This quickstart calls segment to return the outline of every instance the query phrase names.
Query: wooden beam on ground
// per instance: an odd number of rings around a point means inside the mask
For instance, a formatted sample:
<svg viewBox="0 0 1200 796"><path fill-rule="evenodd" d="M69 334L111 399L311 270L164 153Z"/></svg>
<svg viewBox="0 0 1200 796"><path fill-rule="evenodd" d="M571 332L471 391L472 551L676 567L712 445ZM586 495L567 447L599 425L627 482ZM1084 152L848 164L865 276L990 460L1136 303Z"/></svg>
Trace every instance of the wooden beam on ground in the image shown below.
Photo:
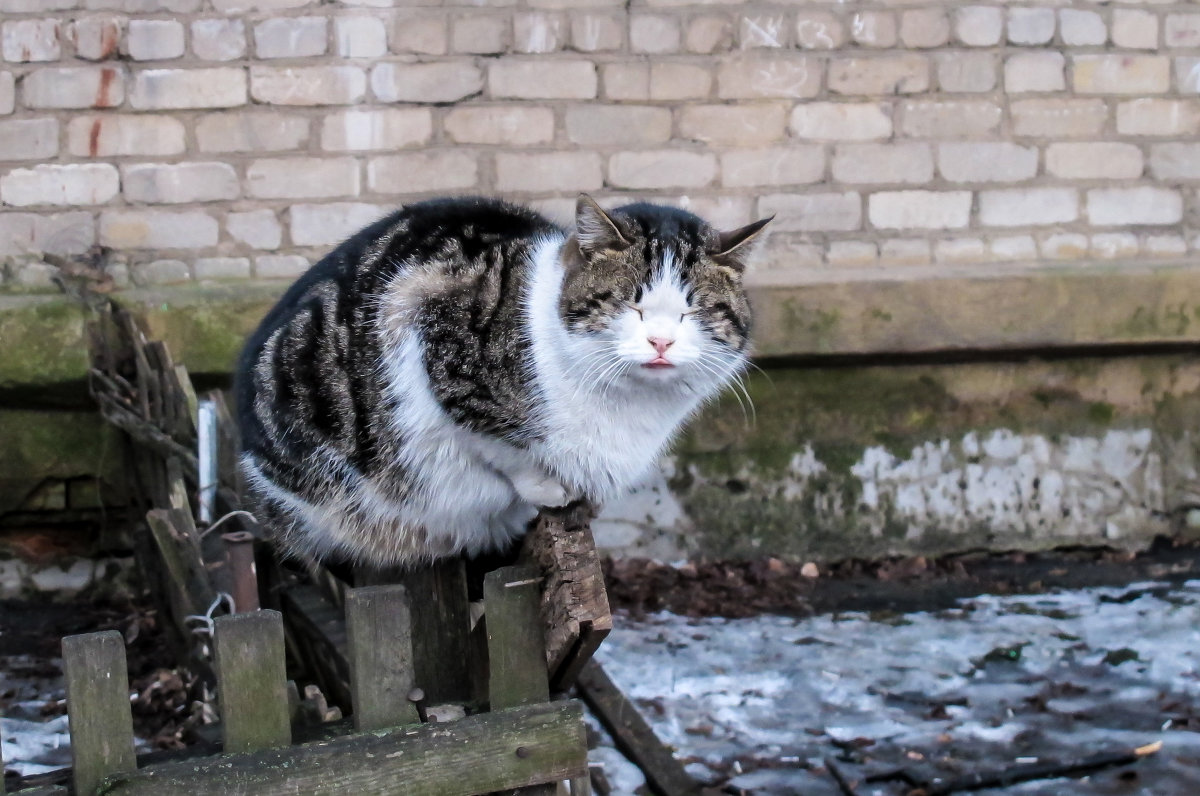
<svg viewBox="0 0 1200 796"><path fill-rule="evenodd" d="M579 672L611 630L612 620L599 559L589 525L592 515L590 506L580 503L558 510L543 509L534 528L523 541L522 558L538 566L545 578L541 604L542 619L545 630L547 663L551 674L551 689L564 692L573 684Z"/></svg>
<svg viewBox="0 0 1200 796"><path fill-rule="evenodd" d="M407 796L467 796L583 776L587 773L586 748L581 707L573 701L523 707L472 716L445 724L428 724L349 736L280 749L163 764L107 780L105 796L159 796L172 793L246 793L258 796L384 796L402 791Z"/></svg>
<svg viewBox="0 0 1200 796"><path fill-rule="evenodd" d="M214 621L215 659L224 742L226 752L246 752L291 744L291 732L286 684L284 634L281 614L275 611L263 611L219 617Z"/></svg>
<svg viewBox="0 0 1200 796"><path fill-rule="evenodd" d="M633 704L614 684L597 661L591 660L583 668L577 681L579 693L601 723L613 736L616 747L645 774L648 784L655 793L661 796L687 796L699 793L699 787L657 737Z"/></svg>
<svg viewBox="0 0 1200 796"><path fill-rule="evenodd" d="M124 640L117 630L64 637L62 649L71 735L74 792L82 796L93 794L106 776L136 771L136 760Z"/></svg>
<svg viewBox="0 0 1200 796"><path fill-rule="evenodd" d="M368 731L420 722L416 706L408 699L414 685L412 633L408 595L402 585L353 588L346 595L346 622L354 725L357 731Z"/></svg>

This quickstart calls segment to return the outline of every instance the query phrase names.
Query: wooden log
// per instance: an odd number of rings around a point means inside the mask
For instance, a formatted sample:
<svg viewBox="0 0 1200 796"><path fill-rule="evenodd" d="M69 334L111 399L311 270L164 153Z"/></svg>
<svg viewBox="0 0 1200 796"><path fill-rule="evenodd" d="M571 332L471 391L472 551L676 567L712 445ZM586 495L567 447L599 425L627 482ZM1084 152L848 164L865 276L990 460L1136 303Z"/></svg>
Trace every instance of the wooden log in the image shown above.
<svg viewBox="0 0 1200 796"><path fill-rule="evenodd" d="M62 649L71 735L74 791L81 796L94 794L105 777L136 770L136 761L124 640L116 630L64 637Z"/></svg>
<svg viewBox="0 0 1200 796"><path fill-rule="evenodd" d="M599 558L590 529L591 508L585 504L575 504L560 510L542 510L534 528L523 541L522 558L538 566L545 577L541 608L546 635L546 653L552 689L557 692L565 691L573 684L579 672L611 630L612 620Z"/></svg>
<svg viewBox="0 0 1200 796"><path fill-rule="evenodd" d="M492 710L542 702L549 700L549 686L545 663L544 642L539 611L541 575L535 566L515 566L498 569L487 574L484 581L484 595L489 665L489 701Z"/></svg>
<svg viewBox="0 0 1200 796"><path fill-rule="evenodd" d="M353 588L346 595L346 618L353 718L356 730L367 731L421 722L416 707L408 698L414 687L414 677L411 619L407 594L402 585Z"/></svg>
<svg viewBox="0 0 1200 796"><path fill-rule="evenodd" d="M290 744L291 736L287 695L283 622L277 611L264 611L220 617L215 620L215 659L225 750L229 752L252 751Z"/></svg>
<svg viewBox="0 0 1200 796"><path fill-rule="evenodd" d="M657 737L635 707L614 684L597 661L591 660L583 668L577 681L579 693L601 723L613 736L616 747L645 774L648 784L655 793L661 796L686 796L699 793L699 787Z"/></svg>
<svg viewBox="0 0 1200 796"><path fill-rule="evenodd" d="M582 776L587 772L586 747L581 709L577 702L561 702L523 707L472 716L446 724L428 724L355 735L274 750L157 765L107 781L106 796L156 796L191 793L243 793L265 796L386 796L402 792L408 796L466 796Z"/></svg>

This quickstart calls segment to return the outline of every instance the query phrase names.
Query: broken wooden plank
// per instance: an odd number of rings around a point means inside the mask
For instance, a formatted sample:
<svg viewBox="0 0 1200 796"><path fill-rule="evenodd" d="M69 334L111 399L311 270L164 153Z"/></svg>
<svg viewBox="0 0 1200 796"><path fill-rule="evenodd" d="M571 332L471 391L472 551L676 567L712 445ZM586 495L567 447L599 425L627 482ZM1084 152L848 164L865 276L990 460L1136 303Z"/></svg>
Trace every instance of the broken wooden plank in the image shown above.
<svg viewBox="0 0 1200 796"><path fill-rule="evenodd" d="M277 611L263 611L219 617L214 621L215 659L225 752L253 751L291 744L291 737L286 682L284 635L282 617Z"/></svg>
<svg viewBox="0 0 1200 796"><path fill-rule="evenodd" d="M107 776L136 770L136 761L124 640L120 633L114 630L65 637L61 640L71 736L74 790L75 794L92 794Z"/></svg>
<svg viewBox="0 0 1200 796"><path fill-rule="evenodd" d="M484 595L489 668L489 702L493 710L548 701L549 687L545 663L544 643L539 610L541 574L534 566L515 566L498 569L487 574L484 581Z"/></svg>
<svg viewBox="0 0 1200 796"><path fill-rule="evenodd" d="M408 597L403 585L360 587L348 591L346 598L346 621L350 664L352 709L355 728L361 732L421 722L416 707L408 697L414 686L414 672L411 623Z"/></svg>
<svg viewBox="0 0 1200 796"><path fill-rule="evenodd" d="M315 680L329 700L347 712L352 711L347 632L342 609L315 585L304 584L287 587L280 592L280 606L286 622L288 648L294 659L302 664L308 676Z"/></svg>
<svg viewBox="0 0 1200 796"><path fill-rule="evenodd" d="M562 509L542 509L534 528L524 539L521 558L538 566L545 577L541 607L546 646L547 663L551 674L551 686L554 691L566 691L575 680L579 672L611 630L612 619L599 558L590 529L591 507L581 502Z"/></svg>
<svg viewBox="0 0 1200 796"><path fill-rule="evenodd" d="M158 796L165 793L250 793L260 796L332 796L404 793L408 796L464 796L557 781L587 774L586 747L581 707L575 701L530 706L472 716L446 724L429 724L355 735L274 750L158 765L106 781L106 796Z"/></svg>
<svg viewBox="0 0 1200 796"><path fill-rule="evenodd" d="M642 770L651 789L661 796L686 796L699 793L699 787L657 737L629 699L617 688L596 660L591 660L582 668L577 683L580 695L592 710L595 716L613 737L617 749Z"/></svg>
<svg viewBox="0 0 1200 796"><path fill-rule="evenodd" d="M214 599L215 594L195 545L187 531L179 527L181 519L185 516L190 519L186 512L176 509L151 509L146 518L171 580L179 589L186 602L186 611L191 614L200 614L205 612Z"/></svg>

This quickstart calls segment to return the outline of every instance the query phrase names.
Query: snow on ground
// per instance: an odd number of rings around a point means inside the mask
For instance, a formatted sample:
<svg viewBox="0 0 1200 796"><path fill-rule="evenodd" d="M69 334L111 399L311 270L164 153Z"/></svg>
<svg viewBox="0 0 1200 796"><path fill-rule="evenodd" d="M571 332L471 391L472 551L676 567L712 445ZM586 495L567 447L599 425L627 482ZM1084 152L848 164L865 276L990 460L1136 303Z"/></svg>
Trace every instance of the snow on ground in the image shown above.
<svg viewBox="0 0 1200 796"><path fill-rule="evenodd" d="M622 616L598 654L613 680L640 705L655 731L688 762L693 773L733 777L732 784L764 793L837 794L836 785L819 767L824 758L833 756L850 779L905 766L916 774L953 775L1012 765L1020 758L1071 759L1163 741L1163 752L1136 765L1136 779L1117 779L1118 769L1081 780L1040 781L1010 788L1005 793L1047 794L1136 793L1163 795L1200 793L1200 636L1200 580L1181 585L1148 584L1017 597L977 596L948 611L885 616L846 613L802 619L768 616L749 619L688 619L663 613L639 622ZM619 761L614 749L602 748L593 752L593 764L602 763L619 792L628 793L640 783L640 774ZM862 795L903 793L900 782L858 785Z"/></svg>
<svg viewBox="0 0 1200 796"><path fill-rule="evenodd" d="M1024 794L1200 794L1200 580L1181 585L1147 584L1015 597L976 596L947 611L899 615L835 614L802 619L768 616L749 619L689 619L662 613L640 621L622 616L598 654L613 680L637 702L661 739L676 748L693 775L769 794L838 794L836 786L820 768L823 758L835 757L851 780L897 767L945 776L1011 765L1019 759L1070 759L1163 741L1162 752L1136 765L1137 778L1121 779L1117 769L1083 780L1037 781L1003 791ZM26 775L69 765L65 716L42 716L42 705L62 698L62 681L39 662L11 656L0 660L0 692L5 704L0 732L6 764ZM609 744L592 751L592 762L603 766L618 795L632 793L644 780ZM861 796L890 795L905 791L898 781L858 785Z"/></svg>

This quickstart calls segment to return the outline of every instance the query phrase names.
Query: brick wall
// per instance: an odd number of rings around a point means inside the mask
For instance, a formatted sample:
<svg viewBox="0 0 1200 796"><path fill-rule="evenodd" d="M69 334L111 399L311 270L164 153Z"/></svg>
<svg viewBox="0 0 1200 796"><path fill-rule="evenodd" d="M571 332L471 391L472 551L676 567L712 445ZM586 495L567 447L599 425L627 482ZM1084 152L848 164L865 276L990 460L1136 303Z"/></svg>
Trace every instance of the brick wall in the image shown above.
<svg viewBox="0 0 1200 796"><path fill-rule="evenodd" d="M75 255L104 246L106 267L119 284L294 276L338 240L401 202L438 194L482 191L528 201L563 218L581 189L606 199L649 195L685 205L726 225L777 212L767 269L885 267L1127 259L1186 260L1199 248L1200 10L1194 2L926 3L904 0L750 3L690 0L425 0L0 0L0 246L5 290L53 289L39 252Z"/></svg>

